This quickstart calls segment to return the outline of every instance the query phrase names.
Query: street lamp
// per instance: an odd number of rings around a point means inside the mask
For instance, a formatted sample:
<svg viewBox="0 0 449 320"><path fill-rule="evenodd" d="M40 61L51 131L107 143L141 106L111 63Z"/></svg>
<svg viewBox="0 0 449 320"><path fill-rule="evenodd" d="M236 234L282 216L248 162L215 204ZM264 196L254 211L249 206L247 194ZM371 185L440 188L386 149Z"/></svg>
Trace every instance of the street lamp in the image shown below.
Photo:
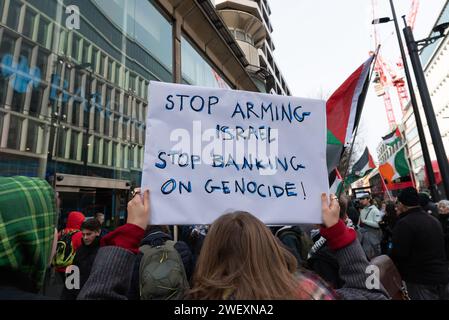
<svg viewBox="0 0 449 320"><path fill-rule="evenodd" d="M421 50L438 39L444 37L445 30L449 27L449 23L439 25L434 28L434 31L440 34L437 36L415 41L412 30L406 23L404 16L402 16L405 27L403 30L405 39L408 49L410 58L414 72L423 107L434 147L445 191L446 198L449 199L449 165L447 157L433 107L419 55L419 51ZM417 47L421 45L421 49Z"/></svg>
<svg viewBox="0 0 449 320"><path fill-rule="evenodd" d="M398 42L402 59L408 87L412 106L419 138L427 175L429 183L429 186L433 201L438 201L440 198L434 173L432 169L430 154L428 148L422 123L416 98L414 91L407 60L400 33L394 5L392 0L390 0L391 11L393 15L393 19L386 17L372 20L372 24L377 24L386 23L392 21L394 22Z"/></svg>

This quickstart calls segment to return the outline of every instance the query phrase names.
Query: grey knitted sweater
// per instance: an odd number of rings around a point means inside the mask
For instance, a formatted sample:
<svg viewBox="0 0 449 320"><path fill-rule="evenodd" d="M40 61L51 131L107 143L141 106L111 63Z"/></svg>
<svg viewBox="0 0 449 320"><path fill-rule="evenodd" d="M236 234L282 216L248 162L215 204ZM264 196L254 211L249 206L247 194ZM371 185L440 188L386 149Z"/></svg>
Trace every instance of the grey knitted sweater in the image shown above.
<svg viewBox="0 0 449 320"><path fill-rule="evenodd" d="M129 251L120 247L108 246L100 249L96 258L89 278L78 296L78 299L101 300L118 300L126 299L126 294L130 286L132 273L136 255ZM336 291L344 300L381 300L388 299L388 295L381 286L379 290L366 288L366 280L370 274L366 273L369 263L358 240L345 247L335 252L340 268L340 276L345 284L343 288Z"/></svg>

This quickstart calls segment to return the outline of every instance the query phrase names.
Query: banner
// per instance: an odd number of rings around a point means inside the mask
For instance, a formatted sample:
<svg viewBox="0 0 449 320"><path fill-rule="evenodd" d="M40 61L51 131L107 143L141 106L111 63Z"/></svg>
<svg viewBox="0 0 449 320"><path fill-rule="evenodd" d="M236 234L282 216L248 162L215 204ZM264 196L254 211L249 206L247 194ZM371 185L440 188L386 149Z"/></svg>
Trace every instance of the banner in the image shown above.
<svg viewBox="0 0 449 320"><path fill-rule="evenodd" d="M326 110L324 101L240 91L151 82L150 89L142 183L142 188L149 188L151 193L151 224L209 224L224 213L240 210L249 212L268 224L321 223L321 194L329 189L326 162Z"/></svg>

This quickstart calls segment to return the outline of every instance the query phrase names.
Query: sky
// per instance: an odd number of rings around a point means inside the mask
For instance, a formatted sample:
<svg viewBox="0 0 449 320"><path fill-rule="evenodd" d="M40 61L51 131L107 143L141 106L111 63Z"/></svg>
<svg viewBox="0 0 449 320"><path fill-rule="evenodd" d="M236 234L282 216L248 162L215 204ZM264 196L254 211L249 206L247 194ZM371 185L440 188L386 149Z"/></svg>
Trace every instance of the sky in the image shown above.
<svg viewBox="0 0 449 320"><path fill-rule="evenodd" d="M326 99L337 89L339 85L369 57L369 51L375 51L374 29L371 23L373 19L373 2L377 2L374 8L374 17L392 17L389 0L269 0L271 11L270 17L273 28L272 38L275 46L274 57L293 95L300 97ZM382 97L377 97L372 83L370 84L362 115L357 140L362 144L366 144L375 161L377 161L377 147L383 136L389 133L384 101ZM428 36L446 0L420 0L414 31L415 39L421 39ZM377 25L377 31L383 59L394 67L400 56L399 48L393 22ZM409 16L412 0L395 0L394 3L401 33L403 26L401 15ZM395 88L390 91L397 123L401 122L402 116Z"/></svg>

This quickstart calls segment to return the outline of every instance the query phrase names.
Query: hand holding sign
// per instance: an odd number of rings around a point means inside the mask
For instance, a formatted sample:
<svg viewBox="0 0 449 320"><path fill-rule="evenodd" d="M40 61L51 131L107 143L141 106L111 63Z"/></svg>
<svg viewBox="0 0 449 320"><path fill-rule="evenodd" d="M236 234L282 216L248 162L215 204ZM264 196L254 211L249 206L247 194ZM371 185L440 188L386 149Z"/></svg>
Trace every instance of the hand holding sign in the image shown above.
<svg viewBox="0 0 449 320"><path fill-rule="evenodd" d="M149 190L145 190L142 198L141 193L140 195L140 190L136 190L135 194L132 200L128 202L128 214L127 223L133 224L138 226L145 230L148 224L150 224L150 220L151 216L150 211L150 207Z"/></svg>
<svg viewBox="0 0 449 320"><path fill-rule="evenodd" d="M322 223L320 195L328 190L326 159L326 120L324 101L240 91L217 89L156 82L150 82L150 89L142 183L142 187L152 191L152 224L210 224L223 213L236 210L251 212L264 222L270 224Z"/></svg>

